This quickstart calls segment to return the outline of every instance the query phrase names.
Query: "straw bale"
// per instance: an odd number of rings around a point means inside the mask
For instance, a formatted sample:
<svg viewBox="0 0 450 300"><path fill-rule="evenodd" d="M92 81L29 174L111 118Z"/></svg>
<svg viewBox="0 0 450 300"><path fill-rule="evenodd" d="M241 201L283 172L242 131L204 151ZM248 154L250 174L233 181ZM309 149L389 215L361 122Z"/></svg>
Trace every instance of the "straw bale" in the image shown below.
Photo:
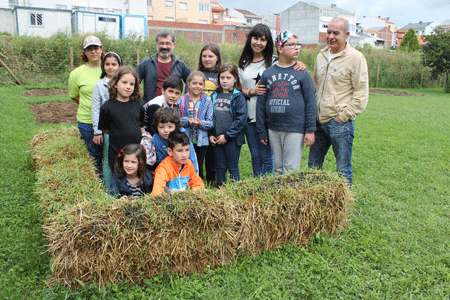
<svg viewBox="0 0 450 300"><path fill-rule="evenodd" d="M79 282L98 282L100 286L105 286L107 282L117 284L124 280L138 285L145 279L164 272L174 272L184 275L191 273L202 273L205 269L219 267L231 263L241 255L256 255L288 243L308 245L310 237L319 232L333 233L344 226L349 207L354 200L346 184L337 175L315 171L289 174L284 176L253 179L225 185L221 190L188 191L171 195L167 194L155 197L150 195L126 202L108 197L103 193L88 169L78 157L60 158L61 152L53 151L57 157L41 157L50 135L55 134L62 140L57 143L75 145L74 139L78 139L80 147L84 146L74 134L41 133L33 143L33 153L45 181L41 181L37 189L47 213L44 224L48 245L48 251L52 259L52 281L62 282L70 286L77 286ZM65 187L73 192L53 192L50 201L45 199L61 178L70 179L73 185ZM66 175L51 180L47 170L57 166L64 168ZM87 185L93 192L88 194L82 185ZM70 166L81 172L81 176L70 170ZM69 147L61 145L60 151L66 151Z"/></svg>

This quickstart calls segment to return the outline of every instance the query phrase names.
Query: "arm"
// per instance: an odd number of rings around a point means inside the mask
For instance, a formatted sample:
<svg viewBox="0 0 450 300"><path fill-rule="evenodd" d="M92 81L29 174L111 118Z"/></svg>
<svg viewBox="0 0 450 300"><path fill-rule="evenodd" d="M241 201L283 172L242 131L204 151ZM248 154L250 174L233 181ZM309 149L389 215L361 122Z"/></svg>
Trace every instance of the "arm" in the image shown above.
<svg viewBox="0 0 450 300"><path fill-rule="evenodd" d="M204 103L205 107L204 108L205 113L204 117L205 118L200 120L201 124L200 126L199 124L199 129L206 131L207 131L211 130L214 126L213 113L213 106L211 100L207 97Z"/></svg>
<svg viewBox="0 0 450 300"><path fill-rule="evenodd" d="M191 190L196 190L204 188L204 184L202 180L199 175L195 172L194 168L189 168L190 172L189 179L189 186L193 189Z"/></svg>
<svg viewBox="0 0 450 300"><path fill-rule="evenodd" d="M157 195L161 194L164 190L166 185L169 180L169 175L166 169L161 165L156 169L154 178L153 189L151 193L153 195Z"/></svg>
<svg viewBox="0 0 450 300"><path fill-rule="evenodd" d="M234 119L232 123L228 129L225 133L224 136L227 141L234 138L245 128L247 120L248 115L247 110L247 102L243 94L241 92L234 100L232 104L234 112Z"/></svg>
<svg viewBox="0 0 450 300"><path fill-rule="evenodd" d="M107 106L107 103L104 104L106 105L101 106L100 111L98 126L98 129L101 130L106 133L109 133L110 127L110 119Z"/></svg>
<svg viewBox="0 0 450 300"><path fill-rule="evenodd" d="M98 129L98 124L100 111L101 103L101 93L100 86L102 80L95 85L92 95L91 110L91 114L94 133L94 138L93 140L95 144L99 145L103 142L102 131Z"/></svg>
<svg viewBox="0 0 450 300"><path fill-rule="evenodd" d="M191 141L190 144L190 154L189 158L191 161L194 167L196 173L198 174L199 172L198 167L198 163L196 153L193 145Z"/></svg>
<svg viewBox="0 0 450 300"><path fill-rule="evenodd" d="M367 63L366 60L361 53L359 57L355 57L354 70L351 75L351 83L353 87L353 94L351 99L347 106L338 116L342 122L346 122L351 119L355 119L357 115L361 114L365 109L367 105L369 94L369 84Z"/></svg>
<svg viewBox="0 0 450 300"><path fill-rule="evenodd" d="M79 104L79 87L77 81L76 75L73 70L70 74L68 81L68 84L69 96L75 103Z"/></svg>
<svg viewBox="0 0 450 300"><path fill-rule="evenodd" d="M256 105L256 124L258 135L260 140L263 144L267 145L268 140L266 124L266 111L265 113L266 100L268 96L268 92L267 94L259 95L258 97ZM265 77L263 72L262 82L265 83Z"/></svg>
<svg viewBox="0 0 450 300"><path fill-rule="evenodd" d="M186 114L186 102L187 100L185 96L184 95L180 97L177 102L177 109L179 113L181 122L183 127L183 128L188 129L189 127L189 116L190 115ZM183 103L184 100L184 106L182 105ZM183 110L183 114L182 112Z"/></svg>
<svg viewBox="0 0 450 300"><path fill-rule="evenodd" d="M315 97L314 84L312 79L306 70L302 79L301 80L301 90L302 94L305 104L305 134L317 131L316 130L317 106Z"/></svg>
<svg viewBox="0 0 450 300"><path fill-rule="evenodd" d="M121 197L120 193L119 184L119 180L114 173L111 178L109 190L108 188L107 192L108 194L118 199Z"/></svg>

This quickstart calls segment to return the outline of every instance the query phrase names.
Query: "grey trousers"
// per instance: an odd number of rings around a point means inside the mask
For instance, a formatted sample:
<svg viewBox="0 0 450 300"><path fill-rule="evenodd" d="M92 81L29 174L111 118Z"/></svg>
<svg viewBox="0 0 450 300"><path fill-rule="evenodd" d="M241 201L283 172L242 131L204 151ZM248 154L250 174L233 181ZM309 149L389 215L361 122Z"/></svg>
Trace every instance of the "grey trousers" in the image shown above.
<svg viewBox="0 0 450 300"><path fill-rule="evenodd" d="M286 173L289 171L296 170L300 168L300 162L304 147L304 134L302 133L281 131L277 131L269 129L269 139L273 155L274 161L274 171L277 175L281 175Z"/></svg>

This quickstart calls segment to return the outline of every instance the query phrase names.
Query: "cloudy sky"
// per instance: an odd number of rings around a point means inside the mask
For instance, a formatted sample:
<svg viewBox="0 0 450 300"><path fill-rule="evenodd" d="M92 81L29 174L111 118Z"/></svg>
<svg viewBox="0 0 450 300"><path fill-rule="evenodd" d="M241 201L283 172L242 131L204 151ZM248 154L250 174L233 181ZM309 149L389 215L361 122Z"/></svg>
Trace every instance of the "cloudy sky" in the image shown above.
<svg viewBox="0 0 450 300"><path fill-rule="evenodd" d="M450 19L450 0L309 0L311 2L329 5L333 3L338 7L352 12L356 10L358 20L364 16L375 16L388 17L395 23L397 28L401 28L409 23L417 23L420 21L427 22L431 22L435 21L440 23L446 19ZM235 8L246 9L256 13L269 12L278 13L299 1L297 0L216 0L226 8Z"/></svg>

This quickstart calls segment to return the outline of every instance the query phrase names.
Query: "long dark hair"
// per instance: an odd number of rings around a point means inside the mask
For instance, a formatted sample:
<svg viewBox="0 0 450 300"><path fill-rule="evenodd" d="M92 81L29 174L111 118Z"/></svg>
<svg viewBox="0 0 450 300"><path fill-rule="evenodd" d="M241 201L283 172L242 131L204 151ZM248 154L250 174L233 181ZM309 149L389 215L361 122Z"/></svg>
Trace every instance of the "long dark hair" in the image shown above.
<svg viewBox="0 0 450 300"><path fill-rule="evenodd" d="M247 39L239 61L239 66L242 70L246 67L253 61L253 57L254 53L251 47L251 43L252 37L260 37L265 36L266 40L267 40L267 44L263 52L264 59L266 68L268 68L272 65L273 55L273 40L271 32L268 26L261 24L257 24L252 28L247 37Z"/></svg>
<svg viewBox="0 0 450 300"><path fill-rule="evenodd" d="M204 72L209 71L218 72L222 64L221 59L220 49L218 45L214 43L206 43L201 50L199 60L198 66L198 70ZM202 55L204 50L209 50L214 53L213 54L217 56L217 61L215 66L214 69L210 70L205 69L205 68L202 63Z"/></svg>
<svg viewBox="0 0 450 300"><path fill-rule="evenodd" d="M109 83L109 87L110 99L117 99L117 88L115 87L117 83L123 75L128 74L132 74L135 78L135 84L134 89L132 95L128 98L130 98L130 101L140 101L140 93L139 78L134 68L127 66L121 66L114 74L112 78Z"/></svg>
<svg viewBox="0 0 450 300"><path fill-rule="evenodd" d="M114 172L119 179L126 175L123 165L125 155L135 154L138 160L138 170L137 174L140 180L141 185L144 180L146 168L146 154L145 150L142 145L138 144L128 144L119 152L114 168Z"/></svg>
<svg viewBox="0 0 450 300"><path fill-rule="evenodd" d="M101 61L101 67L102 73L100 77L102 79L107 75L105 70L104 68L104 64L107 58L110 57L114 57L117 61L119 67L122 66L122 59L118 53L114 52L110 52L106 53Z"/></svg>
<svg viewBox="0 0 450 300"><path fill-rule="evenodd" d="M226 71L229 71L234 78L235 76L236 81L234 84L233 88L235 88L239 90L240 91L242 91L242 86L240 82L238 71L238 69L236 65L232 63L226 63L222 65L218 73L218 86L216 90L217 93L222 93L223 91L223 89L220 84L220 74Z"/></svg>

